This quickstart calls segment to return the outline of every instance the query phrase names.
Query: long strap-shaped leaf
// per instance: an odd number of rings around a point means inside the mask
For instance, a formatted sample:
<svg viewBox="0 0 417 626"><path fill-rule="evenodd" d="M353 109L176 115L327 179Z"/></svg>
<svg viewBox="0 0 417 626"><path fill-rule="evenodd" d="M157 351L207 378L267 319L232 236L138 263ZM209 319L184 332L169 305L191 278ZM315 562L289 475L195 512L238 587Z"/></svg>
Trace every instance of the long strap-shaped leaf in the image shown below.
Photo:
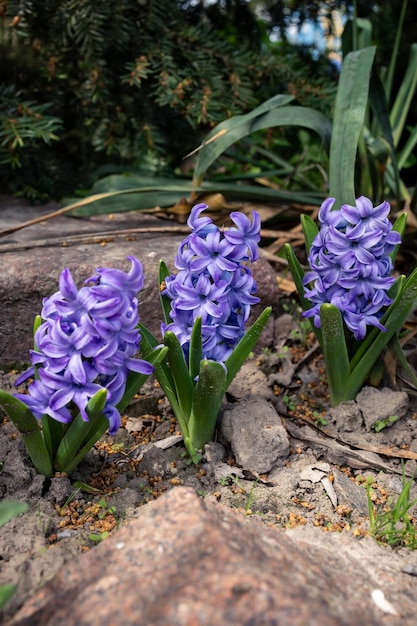
<svg viewBox="0 0 417 626"><path fill-rule="evenodd" d="M320 317L323 341L323 349L329 386L330 402L333 407L345 399L345 386L348 379L350 370L348 353L346 345L343 320L340 312L338 308L331 304L323 304L320 308Z"/></svg>
<svg viewBox="0 0 417 626"><path fill-rule="evenodd" d="M171 301L169 297L161 292L166 288L164 284L166 279L170 274L170 273L164 261L160 260L159 264L158 277L160 293L160 300L165 323L168 324L172 321L170 318L171 305Z"/></svg>
<svg viewBox="0 0 417 626"><path fill-rule="evenodd" d="M375 54L375 47L370 47L361 50L349 53L344 60L340 76L336 100L330 151L329 180L329 196L336 199L335 208L345 203L354 204L356 198L354 180L355 164L358 144L365 116L368 100L370 74Z"/></svg>
<svg viewBox="0 0 417 626"><path fill-rule="evenodd" d="M149 377L149 375L131 371L128 375L124 394L122 399L117 406L118 410L121 412L125 409L139 390ZM152 366L156 367L165 359L168 351L167 347L158 347L148 354L146 359Z"/></svg>
<svg viewBox="0 0 417 626"><path fill-rule="evenodd" d="M388 146L389 152L389 156L391 160L391 167L394 180L394 189L395 197L399 197L400 180L399 175L399 165L397 161L397 155L394 143L391 125L390 121L388 105L383 84L377 72L374 72L371 78L369 99L371 107L375 117L371 130L371 134L378 138L380 131ZM381 193L385 190L381 189Z"/></svg>
<svg viewBox="0 0 417 626"><path fill-rule="evenodd" d="M409 60L404 77L397 94L390 116L391 125L393 130L393 137L394 145L397 147L400 141L401 137L407 118L410 107L413 101L415 92L417 87L417 42L411 45Z"/></svg>
<svg viewBox="0 0 417 626"><path fill-rule="evenodd" d="M198 317L193 326L190 342L189 351L189 374L192 381L199 375L200 367L201 362L203 357L202 342L202 322L201 317Z"/></svg>
<svg viewBox="0 0 417 626"><path fill-rule="evenodd" d="M191 448L198 450L202 448L205 444L213 438L217 418L226 387L226 369L223 364L214 361L206 360L202 360L200 366L199 375L195 389L192 410L189 422L189 436Z"/></svg>
<svg viewBox="0 0 417 626"><path fill-rule="evenodd" d="M300 218L301 223L305 240L306 253L309 254L311 246L313 242L319 231L319 229L316 223L310 216L306 214L302 214Z"/></svg>
<svg viewBox="0 0 417 626"><path fill-rule="evenodd" d="M0 403L18 430L24 443L35 468L40 473L49 478L53 473L52 463L41 431L38 422L29 409L23 402L2 390L0 390Z"/></svg>
<svg viewBox="0 0 417 626"><path fill-rule="evenodd" d="M216 126L209 134L200 148L193 179L194 185L200 185L210 165L228 148L242 138L256 131L271 127L288 125L305 127L315 131L322 137L324 144L328 144L331 131L331 122L321 113L308 107L286 106L293 97L285 96L277 96L245 115L240 115L229 119Z"/></svg>
<svg viewBox="0 0 417 626"><path fill-rule="evenodd" d="M174 333L169 331L164 335L164 342L168 349L167 357L170 369L173 377L176 390L176 394L183 416L189 417L191 410L194 389L182 348L177 337Z"/></svg>
<svg viewBox="0 0 417 626"><path fill-rule="evenodd" d="M176 390L174 380L166 358L163 359L163 360L155 365L154 375L168 399L174 412L177 416L181 413L176 394ZM152 352L159 344L158 340L146 327L141 324L139 324L142 337L141 344L141 355L148 360Z"/></svg>

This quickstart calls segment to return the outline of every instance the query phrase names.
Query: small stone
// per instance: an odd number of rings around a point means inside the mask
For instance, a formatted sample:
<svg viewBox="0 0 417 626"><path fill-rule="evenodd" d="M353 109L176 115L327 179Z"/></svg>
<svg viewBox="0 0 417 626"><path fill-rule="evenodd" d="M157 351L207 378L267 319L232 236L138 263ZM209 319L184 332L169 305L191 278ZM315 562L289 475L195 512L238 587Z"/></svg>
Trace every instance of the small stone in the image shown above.
<svg viewBox="0 0 417 626"><path fill-rule="evenodd" d="M344 474L335 468L331 471L334 477L334 481L333 485L338 498L339 504L345 505L352 509L352 513L361 516L368 515L368 500L365 488L361 487L348 478L345 474Z"/></svg>
<svg viewBox="0 0 417 626"><path fill-rule="evenodd" d="M61 506L65 503L68 498L74 493L74 489L71 482L67 476L61 476L59 477L55 477L51 479L51 483L48 492L48 498L53 504L57 504Z"/></svg>
<svg viewBox="0 0 417 626"><path fill-rule="evenodd" d="M396 416L399 418L406 414L408 407L408 396L406 392L396 391L386 388L380 390L368 386L363 388L356 398L356 402L359 409L362 413L368 432L373 428L376 422L386 420L391 416ZM389 426L388 422L385 426Z"/></svg>
<svg viewBox="0 0 417 626"><path fill-rule="evenodd" d="M266 376L256 364L253 360L245 362L237 374L228 388L227 394L238 400L251 395L268 399L272 398L272 392L268 385L268 380Z"/></svg>
<svg viewBox="0 0 417 626"><path fill-rule="evenodd" d="M287 434L281 423L281 419L271 404L266 399L251 398L246 401L242 401L237 405L225 410L220 420L220 428L223 435L230 444L238 464L246 469L261 473L267 473L273 468L284 463L289 454L289 442Z"/></svg>
<svg viewBox="0 0 417 626"><path fill-rule="evenodd" d="M163 477L167 471L169 474L169 468L164 450L152 444L148 448L144 453L139 466L139 472L146 472L151 477L159 476Z"/></svg>
<svg viewBox="0 0 417 626"><path fill-rule="evenodd" d="M215 464L223 461L225 457L225 448L221 443L217 442L208 442L204 448L204 452L207 462Z"/></svg>
<svg viewBox="0 0 417 626"><path fill-rule="evenodd" d="M268 378L268 383L271 388L274 384L288 387L291 383L294 377L295 371L295 366L290 359L284 358L281 363L281 367L280 371L272 374Z"/></svg>
<svg viewBox="0 0 417 626"><path fill-rule="evenodd" d="M347 401L339 404L339 405L328 410L325 416L328 422L336 425L339 432L357 432L359 431L363 421L362 415L356 402L354 401Z"/></svg>

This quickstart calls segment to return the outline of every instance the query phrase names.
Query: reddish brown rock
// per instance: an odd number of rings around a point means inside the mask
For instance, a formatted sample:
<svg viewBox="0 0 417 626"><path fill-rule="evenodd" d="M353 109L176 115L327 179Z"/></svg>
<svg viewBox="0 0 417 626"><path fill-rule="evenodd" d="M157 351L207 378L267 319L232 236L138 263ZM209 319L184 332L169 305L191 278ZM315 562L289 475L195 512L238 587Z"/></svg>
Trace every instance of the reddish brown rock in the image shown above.
<svg viewBox="0 0 417 626"><path fill-rule="evenodd" d="M127 255L133 255L140 259L143 265L145 278L144 288L139 295L139 306L141 321L155 334L159 334L161 315L159 302L158 271L159 260L163 258L172 270L178 246L188 230L179 235L175 229L182 229L177 223L160 220L152 216L136 213L116 214L111 221L107 215L86 219L76 219L62 216L0 238L0 364L28 361L28 350L32 347L33 339L32 331L34 316L40 312L43 297L50 295L58 289L58 277L64 266L70 269L78 285L95 272L96 267L105 266L116 267L127 270L130 264L126 260ZM54 205L46 207L26 207L23 212L20 199L6 200L0 196L0 229L4 229L29 219L50 213L58 207ZM262 303L253 309L257 316L264 306L277 304L278 294L275 273L267 261L260 260L251 266L258 285L258 294ZM140 228L146 232L118 237L118 230ZM75 244L71 237L80 234L88 236L85 243ZM92 238L103 231L111 234L102 238L102 246Z"/></svg>
<svg viewBox="0 0 417 626"><path fill-rule="evenodd" d="M216 503L207 504L190 489L179 486L148 507L147 515L131 522L101 544L63 568L50 582L29 600L6 626L244 626L353 626L408 625L415 624L411 578L392 567L375 564L373 573L360 550L357 559L352 552L325 550L324 540L316 545L291 539L282 531L256 523ZM378 607L371 595L377 586L398 611L396 617Z"/></svg>

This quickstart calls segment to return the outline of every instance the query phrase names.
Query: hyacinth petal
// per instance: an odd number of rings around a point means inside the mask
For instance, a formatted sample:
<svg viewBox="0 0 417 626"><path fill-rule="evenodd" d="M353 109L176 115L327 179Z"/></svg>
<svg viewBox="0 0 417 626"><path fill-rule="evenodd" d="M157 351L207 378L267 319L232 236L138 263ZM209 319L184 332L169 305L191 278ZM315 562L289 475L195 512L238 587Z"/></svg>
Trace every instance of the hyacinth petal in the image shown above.
<svg viewBox="0 0 417 626"><path fill-rule="evenodd" d="M84 311L89 312L96 303L96 296L92 293L91 289L87 287L84 287L79 290L78 297L78 301L80 306Z"/></svg>
<svg viewBox="0 0 417 626"><path fill-rule="evenodd" d="M72 354L68 362L67 366L67 370L71 375L74 381L79 384L83 385L87 382L87 378L86 373L84 369L82 357L81 353L75 352L77 353Z"/></svg>
<svg viewBox="0 0 417 626"><path fill-rule="evenodd" d="M148 362L142 359L138 359L128 358L125 362L126 367L130 370L147 375L151 375L154 371L154 367Z"/></svg>
<svg viewBox="0 0 417 626"><path fill-rule="evenodd" d="M318 216L318 220L321 226L325 228L331 226L336 227L345 220L342 215L340 209L334 208L335 198L327 198L322 204L319 210Z"/></svg>
<svg viewBox="0 0 417 626"><path fill-rule="evenodd" d="M192 208L189 216L187 222L187 224L191 230L199 234L199 236L205 237L207 233L211 232L215 232L217 228L209 217L205 216L203 217L199 217L202 211L206 210L208 207L208 205L201 203L196 205Z"/></svg>
<svg viewBox="0 0 417 626"><path fill-rule="evenodd" d="M64 268L60 275L59 280L59 288L61 293L64 298L70 301L76 300L78 294L78 290L75 283L70 271L68 268Z"/></svg>
<svg viewBox="0 0 417 626"><path fill-rule="evenodd" d="M15 381L14 385L17 387L23 383L27 381L27 379L34 376L35 374L35 367L31 366L22 373Z"/></svg>
<svg viewBox="0 0 417 626"><path fill-rule="evenodd" d="M63 387L54 392L49 401L49 406L54 410L58 410L68 405L72 400L74 395L74 391L69 387Z"/></svg>
<svg viewBox="0 0 417 626"><path fill-rule="evenodd" d="M89 417L86 409L87 409L88 402L90 398L89 398L87 394L82 392L78 392L80 393L74 394L73 402L77 405L81 416L84 422L88 422L89 421Z"/></svg>
<svg viewBox="0 0 417 626"><path fill-rule="evenodd" d="M127 274L129 287L135 294L141 290L142 290L144 283L143 267L140 261L136 257L132 256L128 256L127 258L131 263L131 267Z"/></svg>
<svg viewBox="0 0 417 626"><path fill-rule="evenodd" d="M256 211L251 211L251 220L244 214L240 212L232 212L230 216L232 220L240 231L242 231L245 235L249 235L255 238L259 241L260 237L261 220L260 215Z"/></svg>
<svg viewBox="0 0 417 626"><path fill-rule="evenodd" d="M240 212L233 212L229 215L237 228L233 227L224 234L225 239L235 246L235 254L231 257L235 260L239 259L244 260L248 258L252 261L256 261L259 257L258 244L260 240L260 234L261 220L258 212L252 211L252 221L244 214Z"/></svg>
<svg viewBox="0 0 417 626"><path fill-rule="evenodd" d="M121 423L121 418L120 413L115 406L111 405L107 405L103 412L104 416L109 420L109 428L108 430L110 435L114 435L120 427Z"/></svg>

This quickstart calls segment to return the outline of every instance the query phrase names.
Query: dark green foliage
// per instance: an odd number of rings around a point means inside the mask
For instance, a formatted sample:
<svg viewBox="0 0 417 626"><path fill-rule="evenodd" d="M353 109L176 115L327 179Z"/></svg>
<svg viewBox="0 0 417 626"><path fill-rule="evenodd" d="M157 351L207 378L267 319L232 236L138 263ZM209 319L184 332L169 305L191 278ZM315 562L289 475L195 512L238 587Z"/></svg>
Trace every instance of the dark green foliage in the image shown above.
<svg viewBox="0 0 417 626"><path fill-rule="evenodd" d="M26 129L34 134L29 143L26 136L18 157L20 169L2 168L0 182L4 188L29 194L60 196L72 190L76 184L91 184L91 176L99 167L145 169L159 173L176 168L211 127L224 119L250 110L269 97L290 87L300 101L305 97L320 100L324 92L320 80L305 84L306 71L291 68L291 57L286 50L265 46L265 28L243 0L225 3L230 9L220 24L221 13L172 0L8 0L0 0L0 80L21 106L29 105L43 118L36 131L30 120ZM39 133L49 123L49 131L57 131L59 119L62 124L57 142L44 146L53 136Z"/></svg>
<svg viewBox="0 0 417 626"><path fill-rule="evenodd" d="M48 144L53 140L59 139L55 133L60 129L60 120L46 114L50 104L38 104L20 99L20 94L13 95L13 88L0 85L0 164L10 164L12 168L21 167L24 157L23 148L29 149L38 139Z"/></svg>

